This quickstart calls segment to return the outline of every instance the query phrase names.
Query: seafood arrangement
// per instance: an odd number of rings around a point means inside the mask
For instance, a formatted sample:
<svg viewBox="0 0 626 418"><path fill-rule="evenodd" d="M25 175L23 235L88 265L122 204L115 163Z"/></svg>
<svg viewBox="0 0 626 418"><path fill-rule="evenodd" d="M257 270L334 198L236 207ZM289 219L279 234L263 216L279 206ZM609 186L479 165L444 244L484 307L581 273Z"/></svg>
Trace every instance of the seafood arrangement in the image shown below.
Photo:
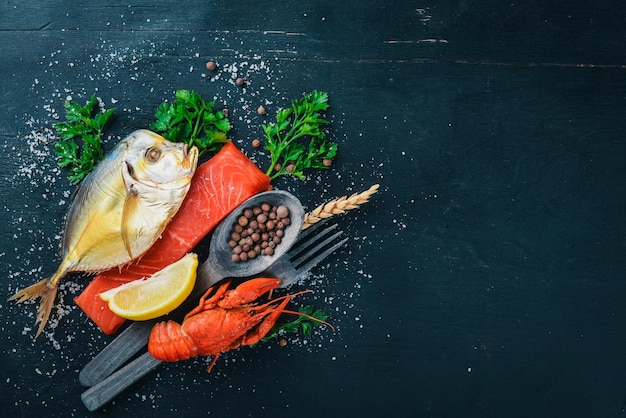
<svg viewBox="0 0 626 418"><path fill-rule="evenodd" d="M348 240L332 243L342 232L309 240L293 257L289 249L315 229L300 233L320 220L360 207L377 190L378 184L363 193L332 201L305 215L301 203L289 193L272 190L271 180L279 174L303 178L303 169L328 168L337 146L327 143L324 133L316 127L327 122L319 114L328 106L326 93L314 92L295 102L292 110L279 112L278 123L264 126L273 167L264 172L220 133L211 130L211 123L220 124L222 133L227 130L223 115L213 118L203 112L195 116L208 123L203 129L215 137L210 144L215 153L205 162L199 164L203 138L193 138L187 142L173 142L150 130L137 130L126 137L82 180L68 211L62 242L62 260L54 275L20 291L9 299L19 302L40 298L37 337L44 328L55 300L59 282L67 274L75 272L97 273L74 301L105 334L113 334L128 319L143 319L132 324L110 346L124 348L126 354L102 352L84 368L92 374L81 373L81 383L93 387L83 394L83 403L93 411L162 361L173 362L197 356L212 356L209 372L221 354L245 345L255 345L270 333L274 335L278 319L284 312L333 328L324 318L285 308L293 297L311 291L306 290L271 299L273 290L290 286ZM165 305L172 309L165 320L150 322L158 316L133 315L133 300L124 300L124 309L110 310L111 295L137 295L145 282L158 275L160 285L167 289L167 270L190 253L210 232L214 232L208 260L198 267L196 262L186 280L178 280L194 290ZM161 106L157 112L159 132L169 138L167 130L173 128L177 106ZM145 346L148 341L148 352L109 377L111 372ZM177 92L177 99L188 105L201 101L197 93ZM151 297L132 296L142 300L143 313L152 311L144 308L165 291ZM307 154L304 146L293 141L305 134L312 137ZM248 279L230 289L232 276ZM263 271L276 273L275 278L255 277ZM294 125L288 136L280 134L290 123ZM141 374L135 371L134 362L143 368ZM185 118L191 125L198 126L192 119ZM212 105L201 108L208 113ZM258 301L267 294L268 301Z"/></svg>
<svg viewBox="0 0 626 418"><path fill-rule="evenodd" d="M189 252L227 216L239 205L251 197L270 189L270 179L231 142L228 142L209 160L199 165L193 177L188 194L178 211L161 235L160 239L142 256L139 262L130 264L121 269L115 268L97 274L81 294L76 299L76 303L105 334L113 334L127 321L109 310L105 302L99 297L99 293L109 290L123 283L148 277L176 261Z"/></svg>

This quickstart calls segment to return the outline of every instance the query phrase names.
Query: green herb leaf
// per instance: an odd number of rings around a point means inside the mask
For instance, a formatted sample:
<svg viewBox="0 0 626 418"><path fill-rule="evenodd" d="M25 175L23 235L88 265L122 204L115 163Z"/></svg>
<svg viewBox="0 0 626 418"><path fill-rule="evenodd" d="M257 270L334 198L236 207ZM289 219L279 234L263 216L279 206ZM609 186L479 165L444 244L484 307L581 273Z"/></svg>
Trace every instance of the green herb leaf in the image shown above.
<svg viewBox="0 0 626 418"><path fill-rule="evenodd" d="M71 100L67 100L64 105L67 122L61 122L53 125L61 140L55 144L54 151L57 157L58 166L70 168L66 178L73 183L78 183L92 170L96 163L103 158L102 142L101 138L104 128L116 109L94 111L97 98L95 92L89 100L83 107Z"/></svg>
<svg viewBox="0 0 626 418"><path fill-rule="evenodd" d="M80 105L70 100L67 100L64 106L67 120L74 123L82 121L82 117L83 118Z"/></svg>
<svg viewBox="0 0 626 418"><path fill-rule="evenodd" d="M299 316L294 320L290 322L278 324L275 324L262 341L267 341L275 337L280 333L296 333L301 330L304 336L311 337L312 329L324 325L321 321L326 321L328 315L322 311L309 305L300 308L298 312L302 313L311 317L320 320L318 321L314 320L306 316Z"/></svg>
<svg viewBox="0 0 626 418"><path fill-rule="evenodd" d="M214 102L206 102L197 92L186 90L178 90L175 94L175 99L171 104L163 103L158 107L155 115L156 121L150 125L151 129L173 142L183 142L189 145L198 147L199 155L217 150L221 144L228 142L226 134L231 128L230 122L221 111L213 112Z"/></svg>
<svg viewBox="0 0 626 418"><path fill-rule="evenodd" d="M328 168L323 162L336 156L337 145L329 141L320 127L329 122L322 118L321 112L328 108L328 95L324 92L314 91L292 102L292 107L280 110L277 114L275 123L269 123L262 126L265 136L264 147L271 155L271 164L266 174L273 179L282 175L292 175L305 180L304 170L311 168L323 169ZM306 145L308 137L308 146Z"/></svg>

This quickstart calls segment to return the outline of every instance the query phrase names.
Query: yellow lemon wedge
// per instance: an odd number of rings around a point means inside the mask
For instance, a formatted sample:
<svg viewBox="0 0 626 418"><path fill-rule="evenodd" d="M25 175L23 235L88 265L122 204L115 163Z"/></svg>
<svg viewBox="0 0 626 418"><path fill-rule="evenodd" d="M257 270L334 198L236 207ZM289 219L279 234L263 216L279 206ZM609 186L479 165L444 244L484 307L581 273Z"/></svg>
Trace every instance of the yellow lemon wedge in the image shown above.
<svg viewBox="0 0 626 418"><path fill-rule="evenodd" d="M189 253L178 261L153 274L150 278L133 281L99 294L100 298L108 302L109 309L120 317L137 321L147 320L159 317L170 312L180 305L189 295L194 288L198 263L198 256L193 253Z"/></svg>

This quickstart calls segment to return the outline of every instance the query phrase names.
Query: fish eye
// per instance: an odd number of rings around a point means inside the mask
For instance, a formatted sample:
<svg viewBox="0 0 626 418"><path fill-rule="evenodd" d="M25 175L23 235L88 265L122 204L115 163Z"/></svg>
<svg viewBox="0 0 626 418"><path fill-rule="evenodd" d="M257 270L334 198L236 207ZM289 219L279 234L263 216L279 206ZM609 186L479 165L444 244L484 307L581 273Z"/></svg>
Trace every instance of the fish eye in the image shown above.
<svg viewBox="0 0 626 418"><path fill-rule="evenodd" d="M145 156L146 160L150 163L155 163L159 160L161 155L161 151L159 148L155 147L151 147L146 151Z"/></svg>

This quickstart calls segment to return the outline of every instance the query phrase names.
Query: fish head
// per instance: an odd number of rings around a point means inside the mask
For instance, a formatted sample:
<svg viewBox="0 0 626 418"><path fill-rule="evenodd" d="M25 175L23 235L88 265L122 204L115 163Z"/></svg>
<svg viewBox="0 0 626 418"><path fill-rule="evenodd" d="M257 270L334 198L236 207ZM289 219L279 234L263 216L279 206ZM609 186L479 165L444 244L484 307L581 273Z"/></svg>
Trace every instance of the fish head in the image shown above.
<svg viewBox="0 0 626 418"><path fill-rule="evenodd" d="M124 139L127 146L123 160L126 166L126 170L135 182L151 187L166 190L180 189L188 186L195 172L198 161L198 150L195 146L190 148L187 144L172 142L149 130L137 130Z"/></svg>

